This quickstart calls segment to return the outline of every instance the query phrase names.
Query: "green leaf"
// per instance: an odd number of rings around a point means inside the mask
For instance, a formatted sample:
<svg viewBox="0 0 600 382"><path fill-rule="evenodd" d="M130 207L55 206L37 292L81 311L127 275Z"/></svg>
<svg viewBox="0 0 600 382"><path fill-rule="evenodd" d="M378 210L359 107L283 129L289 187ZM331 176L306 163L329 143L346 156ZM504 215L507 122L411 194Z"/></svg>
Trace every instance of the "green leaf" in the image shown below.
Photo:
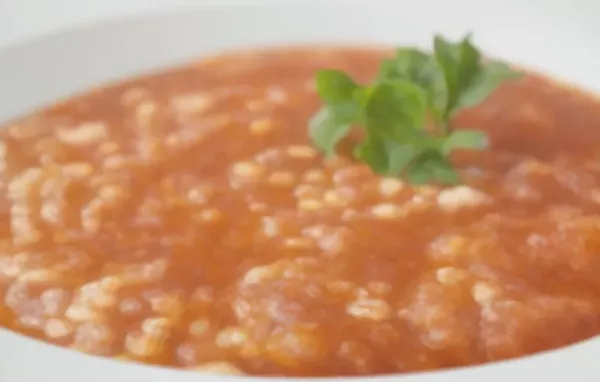
<svg viewBox="0 0 600 382"><path fill-rule="evenodd" d="M377 78L377 82L387 81L401 78L397 70L396 65L396 61L393 57L389 59L385 59L381 62L378 73Z"/></svg>
<svg viewBox="0 0 600 382"><path fill-rule="evenodd" d="M428 83L430 73L427 72L430 67L432 60L431 56L417 49L411 48L401 48L396 51L395 57L384 61L381 65L379 73L379 80L383 81L390 80L403 79L420 83Z"/></svg>
<svg viewBox="0 0 600 382"><path fill-rule="evenodd" d="M444 78L435 60L431 55L414 48L401 48L396 51L395 57L383 61L380 67L378 78L379 82L391 81L401 79L414 83L422 88L427 95L429 106L437 119L445 107L446 103L446 96Z"/></svg>
<svg viewBox="0 0 600 382"><path fill-rule="evenodd" d="M418 148L420 152L440 152L447 139L445 136L441 136L433 135L424 131L414 134L405 141L412 146Z"/></svg>
<svg viewBox="0 0 600 382"><path fill-rule="evenodd" d="M460 43L452 43L439 36L435 36L434 41L434 51L437 61L443 72L446 89L446 98L445 113L448 117L456 108L462 92L469 87L472 80L479 73L480 61L480 54L470 42L470 35L468 34Z"/></svg>
<svg viewBox="0 0 600 382"><path fill-rule="evenodd" d="M425 184L431 181L434 177L431 168L424 162L415 161L415 163L407 168L406 174L410 182L415 185L420 185Z"/></svg>
<svg viewBox="0 0 600 382"><path fill-rule="evenodd" d="M334 153L337 145L349 133L351 126L357 125L363 128L366 138L353 149L355 158L369 165L375 172L390 176L406 175L412 183L422 184L433 181L451 185L461 180L452 165L449 154L458 149L485 149L488 143L485 133L477 130L453 130L451 118L461 109L474 106L491 94L503 81L515 78L519 75L505 65L497 62L484 65L480 54L471 41L472 37L468 34L458 42L452 42L440 36L434 36L433 54L413 48L398 49L393 57L386 59L381 63L376 81L368 86L357 85L345 72L337 70L321 70L316 77L317 91L324 105L310 122L309 134L315 145L327 155Z"/></svg>
<svg viewBox="0 0 600 382"><path fill-rule="evenodd" d="M364 112L364 118L365 128L369 134L375 134L393 140L400 141L404 140L411 135L413 131L423 128L425 122L427 107L427 102L425 93L422 88L410 82L403 80L396 80L376 84L371 88L367 103Z"/></svg>
<svg viewBox="0 0 600 382"><path fill-rule="evenodd" d="M365 141L355 148L354 153L355 158L360 160L369 165L375 173L383 174L387 174L389 161L388 154L385 145L384 140L375 136L371 136Z"/></svg>
<svg viewBox="0 0 600 382"><path fill-rule="evenodd" d="M460 177L458 173L457 173L449 162L444 160L437 163L433 167L433 178L443 184L449 185L456 184L460 182Z"/></svg>
<svg viewBox="0 0 600 382"><path fill-rule="evenodd" d="M409 163L417 156L417 152L413 146L407 145L398 144L394 142L389 142L387 146L388 154L388 170L387 175L394 176L401 174Z"/></svg>
<svg viewBox="0 0 600 382"><path fill-rule="evenodd" d="M461 94L457 103L457 110L459 109L472 107L478 104L484 100L504 81L517 79L522 76L522 74L513 70L506 64L498 62L492 62L481 69L473 79L469 85Z"/></svg>
<svg viewBox="0 0 600 382"><path fill-rule="evenodd" d="M406 171L411 183L416 184L424 184L433 181L437 181L443 184L456 184L460 179L458 173L453 169L451 164L445 156L441 156L439 152L428 152L422 154Z"/></svg>
<svg viewBox="0 0 600 382"><path fill-rule="evenodd" d="M447 99L446 101L445 110L448 110L455 101L458 93L458 64L460 52L453 44L443 38L442 36L436 35L434 38L434 52L437 62L443 73Z"/></svg>
<svg viewBox="0 0 600 382"><path fill-rule="evenodd" d="M367 140L357 147L354 153L356 158L368 164L374 172L388 176L398 176L415 157L417 153L412 146L400 144L392 141L387 141L381 137L374 135L370 135Z"/></svg>
<svg viewBox="0 0 600 382"><path fill-rule="evenodd" d="M336 103L350 100L353 96L353 92L360 87L344 72L339 70L322 70L316 73L316 89L318 94L325 103Z"/></svg>
<svg viewBox="0 0 600 382"><path fill-rule="evenodd" d="M468 130L465 129L461 130L455 130L450 134L443 144L442 151L444 154L448 154L456 149L474 149L479 150L487 148L489 143L487 137L484 132L477 130Z"/></svg>
<svg viewBox="0 0 600 382"><path fill-rule="evenodd" d="M336 146L348 133L352 124L356 122L359 116L360 110L359 106L355 102L349 101L337 105L325 106L309 121L309 136L317 148L324 152L325 156L330 156L335 153Z"/></svg>
<svg viewBox="0 0 600 382"><path fill-rule="evenodd" d="M467 34L463 39L458 46L459 52L459 60L457 69L458 89L460 94L467 88L468 88L473 78L477 75L480 70L481 62L481 56L480 54L471 43L471 35Z"/></svg>

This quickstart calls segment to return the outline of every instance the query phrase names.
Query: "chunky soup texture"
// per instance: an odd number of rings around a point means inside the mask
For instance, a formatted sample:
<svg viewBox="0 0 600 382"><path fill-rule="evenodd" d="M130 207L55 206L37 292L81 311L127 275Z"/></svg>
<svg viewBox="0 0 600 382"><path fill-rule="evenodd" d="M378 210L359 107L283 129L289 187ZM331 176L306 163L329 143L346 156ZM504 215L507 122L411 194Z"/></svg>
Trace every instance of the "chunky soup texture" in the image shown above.
<svg viewBox="0 0 600 382"><path fill-rule="evenodd" d="M0 139L0 327L91 354L179 368L251 375L319 376L399 373L470 365L517 357L574 343L600 333L600 106L596 100L532 74L503 86L483 104L458 116L457 125L486 130L491 140L490 150L457 154L453 159L465 182L455 187L412 186L400 180L382 177L343 155L326 159L309 144L306 122L319 105L312 79L317 68L339 68L364 81L373 77L379 62L389 52L346 48L294 48L222 55L167 72L92 91L7 125Z"/></svg>

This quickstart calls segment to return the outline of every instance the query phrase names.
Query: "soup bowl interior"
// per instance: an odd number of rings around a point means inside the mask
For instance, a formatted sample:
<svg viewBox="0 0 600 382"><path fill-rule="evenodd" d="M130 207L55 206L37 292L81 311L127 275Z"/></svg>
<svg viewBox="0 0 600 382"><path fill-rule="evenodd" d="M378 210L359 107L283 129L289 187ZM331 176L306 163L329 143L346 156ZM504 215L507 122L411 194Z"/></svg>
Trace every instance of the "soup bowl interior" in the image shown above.
<svg viewBox="0 0 600 382"><path fill-rule="evenodd" d="M372 0L368 2L332 2L317 4L309 1L267 2L251 5L207 6L146 15L120 20L107 20L100 24L60 32L42 39L0 49L0 121L6 121L55 101L97 85L164 68L198 57L234 49L248 49L252 47L327 44L426 45L433 33L442 33L454 39L472 30L475 40L490 56L499 57L543 72L592 91L600 91L600 49L593 49L594 38L600 31L592 16L600 7L584 1L578 7L535 1L483 2L475 0L459 0L452 2L429 0L414 2L399 0L393 2ZM16 335L0 328L0 380L7 382L32 382L50 376L64 382L74 382L84 378L90 382L114 380L167 381L183 382L197 380L197 374L111 361L74 353ZM404 381L505 381L510 378L568 378L577 371L592 376L600 372L600 365L594 360L600 352L600 341L593 339L574 346L517 360L470 368L402 376L370 377L361 379L400 379ZM201 376L217 380L235 377Z"/></svg>

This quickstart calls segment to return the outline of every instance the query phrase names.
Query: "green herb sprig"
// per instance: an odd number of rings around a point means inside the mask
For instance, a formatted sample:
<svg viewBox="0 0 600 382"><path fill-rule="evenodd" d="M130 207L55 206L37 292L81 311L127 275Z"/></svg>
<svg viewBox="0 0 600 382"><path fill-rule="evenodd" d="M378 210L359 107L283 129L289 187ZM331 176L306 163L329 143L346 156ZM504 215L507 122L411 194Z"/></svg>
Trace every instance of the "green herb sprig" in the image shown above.
<svg viewBox="0 0 600 382"><path fill-rule="evenodd" d="M482 150L488 146L487 136L481 131L470 129L458 129L452 125L452 119L460 110L477 105L490 95L504 81L517 78L521 75L501 62L484 62L480 53L472 43L470 33L460 41L453 43L438 35L434 37L432 54L413 48L402 48L397 50L395 56L382 62L377 78L371 85L360 85L341 70L320 70L316 76L316 89L324 105L311 120L309 126L309 135L315 145L328 156L334 154L338 143L349 134L352 126L359 126L365 133L365 139L354 148L353 157L370 165L374 172L388 176L405 175L412 183L421 184L433 181L448 184L458 183L460 179L449 158L449 154L457 149Z"/></svg>

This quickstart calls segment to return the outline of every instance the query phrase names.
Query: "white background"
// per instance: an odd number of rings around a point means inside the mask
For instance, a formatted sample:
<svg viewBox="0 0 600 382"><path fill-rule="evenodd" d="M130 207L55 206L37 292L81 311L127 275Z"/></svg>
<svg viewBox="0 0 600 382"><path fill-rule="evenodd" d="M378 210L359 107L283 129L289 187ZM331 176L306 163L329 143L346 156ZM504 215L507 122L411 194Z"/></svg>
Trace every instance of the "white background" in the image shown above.
<svg viewBox="0 0 600 382"><path fill-rule="evenodd" d="M51 31L100 19L111 18L143 11L156 10L162 8L207 3L255 3L259 1L245 0L0 0L0 46L39 36Z"/></svg>
<svg viewBox="0 0 600 382"><path fill-rule="evenodd" d="M49 32L87 23L92 21L122 16L147 11L206 3L251 4L259 4L261 0L0 0L0 48L5 45L36 37ZM597 18L597 0L522 0L532 5L538 4L537 8L541 14L547 14L550 19L554 15L562 15L563 18L572 19L576 28L581 27L582 19L592 20ZM481 4L487 2L496 5L503 0L481 0ZM329 0L303 0L306 1L325 2ZM536 33L535 27L527 33ZM291 0L279 0L284 3ZM599 46L600 50L600 36L598 36ZM525 15L514 15L519 18ZM552 44L552 40L547 43Z"/></svg>

